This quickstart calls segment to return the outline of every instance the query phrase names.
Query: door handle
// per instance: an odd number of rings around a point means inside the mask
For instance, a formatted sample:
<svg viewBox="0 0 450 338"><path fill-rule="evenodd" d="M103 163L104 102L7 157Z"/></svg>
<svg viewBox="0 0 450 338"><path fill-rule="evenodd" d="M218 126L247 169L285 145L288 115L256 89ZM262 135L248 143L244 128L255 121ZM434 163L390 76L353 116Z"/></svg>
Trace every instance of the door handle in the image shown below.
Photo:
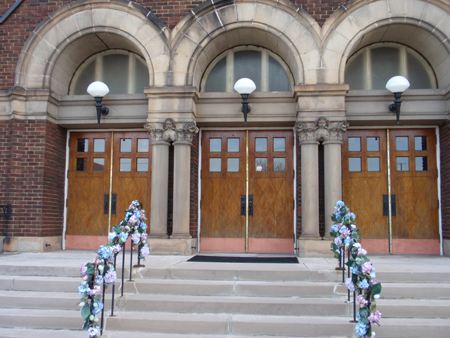
<svg viewBox="0 0 450 338"><path fill-rule="evenodd" d="M383 216L388 216L389 214L389 208L388 199L388 195L383 195ZM391 214L392 216L396 216L396 195L391 195Z"/></svg>
<svg viewBox="0 0 450 338"><path fill-rule="evenodd" d="M104 197L104 214L109 214L109 194L105 194ZM116 214L116 194L112 194L111 209L111 214Z"/></svg>
<svg viewBox="0 0 450 338"><path fill-rule="evenodd" d="M245 195L241 195L241 216L245 216L246 214L246 202Z"/></svg>
<svg viewBox="0 0 450 338"><path fill-rule="evenodd" d="M245 216L246 214L246 195L241 195L241 216ZM249 195L248 215L251 216L253 216L253 195Z"/></svg>

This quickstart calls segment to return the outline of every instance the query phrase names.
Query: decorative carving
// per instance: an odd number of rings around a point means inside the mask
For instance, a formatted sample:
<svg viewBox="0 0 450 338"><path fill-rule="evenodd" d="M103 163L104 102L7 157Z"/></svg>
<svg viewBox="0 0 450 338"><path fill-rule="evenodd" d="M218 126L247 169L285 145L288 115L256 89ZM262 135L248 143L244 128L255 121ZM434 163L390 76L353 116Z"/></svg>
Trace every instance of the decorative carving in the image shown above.
<svg viewBox="0 0 450 338"><path fill-rule="evenodd" d="M346 132L348 125L348 121L329 122L325 117L321 117L315 122L297 122L295 128L299 136L299 142L311 142L315 141L319 142L328 141L342 141L342 135Z"/></svg>
<svg viewBox="0 0 450 338"><path fill-rule="evenodd" d="M198 133L198 129L194 122L184 123L175 123L172 119L168 118L164 123L148 123L143 127L151 134L152 142L160 141L164 141L169 143L176 142L187 142L192 143L194 135Z"/></svg>

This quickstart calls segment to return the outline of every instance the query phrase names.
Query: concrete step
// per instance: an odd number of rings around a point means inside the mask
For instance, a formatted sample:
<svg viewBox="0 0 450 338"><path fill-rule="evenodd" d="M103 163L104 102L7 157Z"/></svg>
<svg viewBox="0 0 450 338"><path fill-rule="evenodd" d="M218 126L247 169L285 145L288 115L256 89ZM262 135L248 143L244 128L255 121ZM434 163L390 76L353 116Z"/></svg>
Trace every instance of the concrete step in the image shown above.
<svg viewBox="0 0 450 338"><path fill-rule="evenodd" d="M448 338L450 329L450 319L406 318L383 318L380 327L374 326L373 329L376 333L376 337L391 338L409 338L413 337L422 338Z"/></svg>
<svg viewBox="0 0 450 338"><path fill-rule="evenodd" d="M388 299L380 298L377 302L377 309L383 314L383 318L389 317L394 318L444 318L450 319L450 303L448 300L408 299Z"/></svg>
<svg viewBox="0 0 450 338"><path fill-rule="evenodd" d="M450 284L437 283L408 283L406 286L404 283L400 283L384 282L381 279L382 285L382 297L385 299L393 298L394 299L400 298L419 299L450 299ZM450 283L450 279L446 282Z"/></svg>
<svg viewBox="0 0 450 338"><path fill-rule="evenodd" d="M348 318L330 317L274 316L237 315L221 314L186 314L154 313L150 314L143 312L125 312L116 317L107 317L106 332L119 331L128 331L147 332L181 334L194 334L198 336L213 335L229 335L272 336L313 337L352 336L353 324L349 323Z"/></svg>
<svg viewBox="0 0 450 338"><path fill-rule="evenodd" d="M0 308L0 327L9 328L29 328L52 329L79 330L83 323L79 310L68 310L56 309L52 310L34 309Z"/></svg>
<svg viewBox="0 0 450 338"><path fill-rule="evenodd" d="M286 297L251 297L197 296L129 294L121 298L118 298L116 307L119 311L123 311L190 313L211 313L216 314L220 313L235 314L264 315L291 316L297 315L304 316L348 316L353 312L350 312L350 305L345 303L343 297L339 298L302 298L294 297L290 298Z"/></svg>

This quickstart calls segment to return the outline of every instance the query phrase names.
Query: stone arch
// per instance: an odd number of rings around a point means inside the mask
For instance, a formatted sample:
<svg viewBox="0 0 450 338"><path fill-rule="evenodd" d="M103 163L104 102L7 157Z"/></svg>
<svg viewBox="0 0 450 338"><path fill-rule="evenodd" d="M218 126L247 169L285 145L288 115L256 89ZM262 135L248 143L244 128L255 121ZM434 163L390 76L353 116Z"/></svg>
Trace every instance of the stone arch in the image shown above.
<svg viewBox="0 0 450 338"><path fill-rule="evenodd" d="M319 34L320 28L313 18L296 6L287 1L268 0L259 2L246 2L242 0L237 0L231 3L227 1L220 2L206 1L184 17L174 29L172 33L173 38L172 42L173 80L173 85L190 85L199 88L202 76L210 62L223 51L241 45L254 45L266 48L277 54L286 62L293 76L295 84L315 83L317 79L316 71L320 66L320 58L319 49L320 41Z"/></svg>
<svg viewBox="0 0 450 338"><path fill-rule="evenodd" d="M110 49L125 49L136 53L145 59L149 70L149 86L165 86L165 72L169 69L170 57L168 39L169 32L165 24L148 10L132 2L125 3L119 0L113 0L103 3L87 0L74 3L64 7L54 13L46 19L34 30L22 49L16 69L15 85L28 89L34 89L38 88L49 89L59 94L67 94L70 81L75 71L80 64L89 57L99 52ZM158 72L153 71L158 68Z"/></svg>
<svg viewBox="0 0 450 338"><path fill-rule="evenodd" d="M398 1L389 0L385 1L372 0L350 2L348 8L344 5L339 9L328 19L323 27L324 33L323 56L323 65L329 72L332 83L345 83L344 77L346 62L353 53L371 44L379 42L394 42L403 44L412 48L422 55L430 64L437 75L438 87L442 88L450 85L450 43L448 39L450 35L450 14L443 8L445 4L441 1L406 0Z"/></svg>

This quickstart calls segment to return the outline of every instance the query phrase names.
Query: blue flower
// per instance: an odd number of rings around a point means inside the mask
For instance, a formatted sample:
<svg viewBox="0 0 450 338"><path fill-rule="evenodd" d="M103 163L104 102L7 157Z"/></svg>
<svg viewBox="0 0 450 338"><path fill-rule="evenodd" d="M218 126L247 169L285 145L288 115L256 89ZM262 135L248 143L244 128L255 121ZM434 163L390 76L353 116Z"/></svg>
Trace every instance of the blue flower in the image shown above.
<svg viewBox="0 0 450 338"><path fill-rule="evenodd" d="M112 252L108 246L103 245L99 247L98 253L102 258L102 259L106 260L107 259L111 256Z"/></svg>
<svg viewBox="0 0 450 338"><path fill-rule="evenodd" d="M100 275L96 277L95 284L100 285L102 283L103 279L104 278Z"/></svg>
<svg viewBox="0 0 450 338"><path fill-rule="evenodd" d="M352 274L358 275L359 273L360 275L360 271L358 267L356 266L351 268Z"/></svg>
<svg viewBox="0 0 450 338"><path fill-rule="evenodd" d="M351 244L350 243L354 242L353 241L353 238L349 237L347 237L344 241L347 246Z"/></svg>
<svg viewBox="0 0 450 338"><path fill-rule="evenodd" d="M365 289L369 288L370 285L369 284L366 279L362 279L364 280L360 281L359 286L360 289Z"/></svg>
<svg viewBox="0 0 450 338"><path fill-rule="evenodd" d="M94 303L98 305L97 306L96 308L94 304L94 307L92 311L92 314L97 315L95 314L99 314L102 311L103 307L104 306L102 302L98 302Z"/></svg>
<svg viewBox="0 0 450 338"><path fill-rule="evenodd" d="M122 232L119 236L120 242L126 242L126 241L128 238L128 233Z"/></svg>
<svg viewBox="0 0 450 338"><path fill-rule="evenodd" d="M141 215L139 210L135 211L134 216L137 218L135 219L139 219Z"/></svg>
<svg viewBox="0 0 450 338"><path fill-rule="evenodd" d="M79 293L82 297L85 293L89 293L90 289L88 285L83 285L83 284L78 287Z"/></svg>
<svg viewBox="0 0 450 338"><path fill-rule="evenodd" d="M337 201L336 205L336 209L338 209L346 205L345 204L343 201Z"/></svg>
<svg viewBox="0 0 450 338"><path fill-rule="evenodd" d="M146 223L142 222L141 222L139 226L141 226L139 227L145 231L147 230L147 226Z"/></svg>
<svg viewBox="0 0 450 338"><path fill-rule="evenodd" d="M360 337L364 337L366 335L368 326L365 324L361 322L359 322L355 327L355 331L358 336Z"/></svg>
<svg viewBox="0 0 450 338"><path fill-rule="evenodd" d="M331 231L333 232L337 232L338 230L338 228L336 224L334 224L333 226L332 224Z"/></svg>
<svg viewBox="0 0 450 338"><path fill-rule="evenodd" d="M345 232L347 229L347 227L346 226L342 226L339 231L341 234Z"/></svg>

